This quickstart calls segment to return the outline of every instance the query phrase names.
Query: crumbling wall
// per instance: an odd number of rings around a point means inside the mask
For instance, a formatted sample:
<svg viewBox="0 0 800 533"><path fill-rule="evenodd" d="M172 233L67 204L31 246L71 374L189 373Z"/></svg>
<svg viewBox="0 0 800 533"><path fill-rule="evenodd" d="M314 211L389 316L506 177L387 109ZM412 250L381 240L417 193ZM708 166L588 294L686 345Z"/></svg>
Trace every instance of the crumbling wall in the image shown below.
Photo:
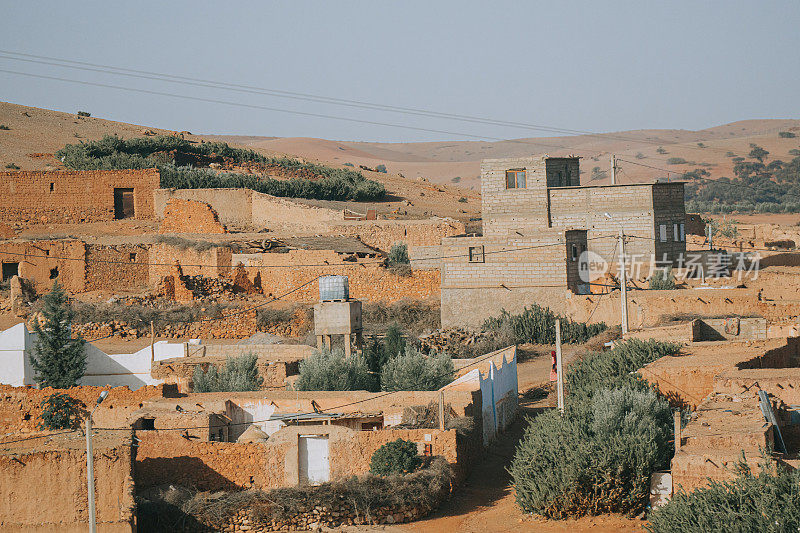
<svg viewBox="0 0 800 533"><path fill-rule="evenodd" d="M17 263L19 276L33 282L38 293L49 291L56 279L69 292L77 293L85 291L86 279L85 246L83 242L78 240L43 240L39 241L7 241L0 244L0 263Z"/></svg>
<svg viewBox="0 0 800 533"><path fill-rule="evenodd" d="M157 285L166 276L173 275L176 261L180 264L183 274L189 276L201 275L205 277L214 278L231 275L231 261L232 251L226 247L208 247L200 243L196 246L183 247L167 243L159 243L152 246L149 252L150 263L149 268L149 280L152 285Z"/></svg>
<svg viewBox="0 0 800 533"><path fill-rule="evenodd" d="M209 204L202 202L172 198L167 202L164 212L164 217L159 228L159 234L172 233L222 234L227 232L226 227L220 222L218 214Z"/></svg>
<svg viewBox="0 0 800 533"><path fill-rule="evenodd" d="M0 220L13 221L37 224L54 223L73 223L115 220L114 188L133 188L135 219L150 219L154 217L153 191L159 187L160 174L157 169L136 170L43 171L28 171L0 172Z"/></svg>
<svg viewBox="0 0 800 533"><path fill-rule="evenodd" d="M229 227L242 228L249 228L252 223L252 197L254 193L251 189L222 188L218 189L158 189L153 192L155 218L164 219L167 205L171 199L200 202L208 204L218 215L220 222Z"/></svg>
<svg viewBox="0 0 800 533"><path fill-rule="evenodd" d="M26 446L6 448L0 443L0 528L4 531L40 532L44 531L85 532L89 522L86 471L86 450L84 437L76 432L69 439L61 437L46 445L43 440ZM132 448L130 435L105 435L94 438L94 473L97 487L95 497L97 526L99 531L119 533L135 531Z"/></svg>
<svg viewBox="0 0 800 533"><path fill-rule="evenodd" d="M290 200L261 193L254 192L252 199L252 226L258 228L266 227L272 230L301 230L313 232L325 232L325 223L343 220L344 211L308 205Z"/></svg>

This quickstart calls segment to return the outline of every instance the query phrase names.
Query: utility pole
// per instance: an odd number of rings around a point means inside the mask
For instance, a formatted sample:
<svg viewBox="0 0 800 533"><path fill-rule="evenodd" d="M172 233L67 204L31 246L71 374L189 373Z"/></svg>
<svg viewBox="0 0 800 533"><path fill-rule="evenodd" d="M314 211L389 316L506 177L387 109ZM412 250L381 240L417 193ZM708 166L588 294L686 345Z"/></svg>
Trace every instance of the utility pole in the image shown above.
<svg viewBox="0 0 800 533"><path fill-rule="evenodd" d="M558 408L562 416L564 412L564 402L563 379L562 354L560 324L560 319L556 319L555 324L556 348L556 358L557 380L557 394Z"/></svg>
<svg viewBox="0 0 800 533"><path fill-rule="evenodd" d="M89 533L97 533L96 523L95 500L95 488L93 460L92 433L92 416L97 407L108 396L108 391L106 390L101 392L96 404L86 419L87 474L88 509L89 517Z"/></svg>
<svg viewBox="0 0 800 533"><path fill-rule="evenodd" d="M616 159L615 154L611 154L611 183L612 185L616 185Z"/></svg>
<svg viewBox="0 0 800 533"><path fill-rule="evenodd" d="M619 234L620 262L620 277L621 299L621 308L622 318L621 316L622 331L623 335L628 333L627 293L627 278L625 259L624 236L623 229L620 228Z"/></svg>

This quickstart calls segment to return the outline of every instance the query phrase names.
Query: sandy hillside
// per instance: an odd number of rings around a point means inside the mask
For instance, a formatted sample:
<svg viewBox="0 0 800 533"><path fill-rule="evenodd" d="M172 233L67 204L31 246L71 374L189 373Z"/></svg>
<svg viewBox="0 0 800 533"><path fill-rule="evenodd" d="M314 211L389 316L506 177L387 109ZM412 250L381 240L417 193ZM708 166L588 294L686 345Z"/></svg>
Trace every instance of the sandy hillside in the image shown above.
<svg viewBox="0 0 800 533"><path fill-rule="evenodd" d="M790 159L789 150L800 147L800 120L777 119L742 121L697 131L679 130L641 130L580 136L528 138L495 142L463 141L415 143L373 143L334 141L310 138L265 138L226 136L220 138L254 147L337 163L350 163L372 167L384 163L388 170L412 178L424 177L435 183L456 183L460 186L477 189L479 185L479 165L482 158L525 156L545 153L556 156L574 154L582 157L583 183L609 184L610 176L590 182L591 171L595 166L606 172L610 167L610 154L615 153L619 159L628 160L634 163L620 162L619 183L643 182L667 176L668 172L632 164L639 163L668 170L671 178L696 168L703 168L711 172L711 178L733 175L730 151L737 156L746 156L750 149L750 143L755 143L771 152L770 158ZM778 134L781 130L796 133L797 138L781 138ZM667 159L677 157L686 160L687 164L670 164ZM657 153L660 146L666 153Z"/></svg>
<svg viewBox="0 0 800 533"><path fill-rule="evenodd" d="M8 130L0 129L0 170L6 170L7 165L14 165L23 170L48 170L65 168L52 154L67 144L99 139L108 134L115 134L123 138L142 137L146 131L169 135L177 132L111 121L96 117L83 118L73 114L0 102L0 125L8 126ZM328 202L307 202L315 204L363 212L372 206L381 213L404 217L447 216L467 221L480 215L480 201L477 193L451 186L440 186L421 180L409 180L397 175L364 171L365 176L383 183L388 193L385 201L374 203ZM349 159L338 160L331 155L338 151L337 143L330 141L319 141L319 156L294 148L291 140L243 136L225 140L232 144L253 149L268 155L294 155L310 160L341 166ZM184 132L184 138L193 141L222 139L216 136L194 135ZM273 147L259 146L264 142L276 141ZM363 152L363 160L370 162L369 153Z"/></svg>

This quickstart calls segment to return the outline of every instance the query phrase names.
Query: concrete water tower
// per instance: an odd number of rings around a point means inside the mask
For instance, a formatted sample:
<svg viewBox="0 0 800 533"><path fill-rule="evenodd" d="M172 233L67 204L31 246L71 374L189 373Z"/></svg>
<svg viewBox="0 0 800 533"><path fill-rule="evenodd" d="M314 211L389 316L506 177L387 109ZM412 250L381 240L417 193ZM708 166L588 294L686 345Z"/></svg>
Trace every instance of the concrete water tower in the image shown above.
<svg viewBox="0 0 800 533"><path fill-rule="evenodd" d="M345 354L349 356L351 353L353 340L359 350L363 350L362 321L362 306L360 301L349 299L349 284L347 276L324 276L319 278L320 302L314 306L314 313L315 333L319 350L325 348L331 350L334 336L342 336Z"/></svg>

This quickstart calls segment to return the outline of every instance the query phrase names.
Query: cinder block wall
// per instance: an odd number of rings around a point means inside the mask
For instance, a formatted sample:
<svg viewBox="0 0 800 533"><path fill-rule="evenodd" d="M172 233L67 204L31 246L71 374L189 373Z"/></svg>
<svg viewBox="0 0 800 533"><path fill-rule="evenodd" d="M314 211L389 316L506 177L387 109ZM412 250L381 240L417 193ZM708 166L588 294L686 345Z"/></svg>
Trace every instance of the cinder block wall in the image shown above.
<svg viewBox="0 0 800 533"><path fill-rule="evenodd" d="M160 172L156 169L135 170L50 171L26 171L0 172L0 220L34 223L72 223L114 220L114 188L133 188L135 219L152 219L154 215L153 192L160 186Z"/></svg>
<svg viewBox="0 0 800 533"><path fill-rule="evenodd" d="M536 230L548 227L548 208L545 157L531 157L527 158L501 159L486 159L481 162L481 181L483 232L485 237L503 237L518 231L529 234ZM506 170L521 169L526 170L526 189L506 189Z"/></svg>

